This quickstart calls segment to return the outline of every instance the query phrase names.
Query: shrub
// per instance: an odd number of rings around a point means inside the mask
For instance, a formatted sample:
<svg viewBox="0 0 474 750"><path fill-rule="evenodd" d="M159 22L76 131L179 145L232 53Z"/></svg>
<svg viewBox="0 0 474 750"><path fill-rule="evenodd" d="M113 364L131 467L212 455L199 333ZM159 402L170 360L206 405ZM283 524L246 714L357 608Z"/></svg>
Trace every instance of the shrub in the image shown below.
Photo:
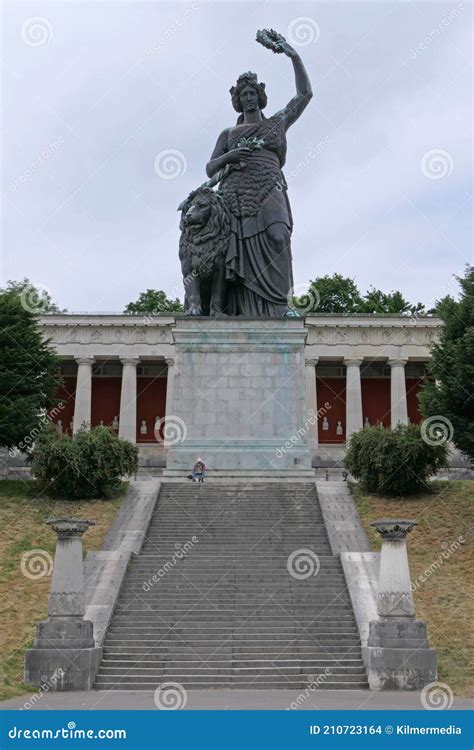
<svg viewBox="0 0 474 750"><path fill-rule="evenodd" d="M101 426L90 430L83 429L73 436L58 433L54 428L42 432L36 442L30 458L34 475L48 491L51 495L70 499L83 498L103 498L111 495L119 488L122 477L135 473L138 466L138 456L136 446L129 442L118 438L109 428Z"/></svg>
<svg viewBox="0 0 474 750"><path fill-rule="evenodd" d="M424 441L418 425L400 425L392 430L377 426L362 430L351 435L345 459L346 468L367 492L399 496L412 494L426 488L430 476L443 467L447 466L448 449L446 444L431 445Z"/></svg>

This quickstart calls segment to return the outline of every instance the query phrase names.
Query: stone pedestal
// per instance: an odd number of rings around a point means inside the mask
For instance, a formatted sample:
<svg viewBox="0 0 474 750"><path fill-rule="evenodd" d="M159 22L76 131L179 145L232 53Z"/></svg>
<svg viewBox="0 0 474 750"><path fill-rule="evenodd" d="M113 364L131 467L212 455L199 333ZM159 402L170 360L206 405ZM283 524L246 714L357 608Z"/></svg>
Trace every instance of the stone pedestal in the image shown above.
<svg viewBox="0 0 474 750"><path fill-rule="evenodd" d="M255 320L235 318L212 319L206 318L177 318L174 331L175 351L173 394L174 414L166 414L168 456L165 476L177 476L189 473L197 458L201 457L212 472L238 472L261 476L282 474L294 476L313 476L310 453L308 449L308 434L314 427L315 415L309 412L306 403L306 376L304 356L304 345L307 333L302 319L263 319Z"/></svg>
<svg viewBox="0 0 474 750"><path fill-rule="evenodd" d="M93 628L92 622L85 620L82 544L82 534L95 522L69 518L52 520L47 522L58 536L50 594L48 604L48 620L38 623L33 647L25 653L25 682L38 686L47 685L49 690L90 690L101 658L101 649L95 647Z"/></svg>
<svg viewBox="0 0 474 750"><path fill-rule="evenodd" d="M369 685L372 690L417 690L437 679L436 652L429 648L425 623L415 620L415 609L411 589L411 584L406 546L406 536L417 523L411 520L384 519L371 523L382 536L382 543L377 601L378 620L370 621L367 648L367 661Z"/></svg>

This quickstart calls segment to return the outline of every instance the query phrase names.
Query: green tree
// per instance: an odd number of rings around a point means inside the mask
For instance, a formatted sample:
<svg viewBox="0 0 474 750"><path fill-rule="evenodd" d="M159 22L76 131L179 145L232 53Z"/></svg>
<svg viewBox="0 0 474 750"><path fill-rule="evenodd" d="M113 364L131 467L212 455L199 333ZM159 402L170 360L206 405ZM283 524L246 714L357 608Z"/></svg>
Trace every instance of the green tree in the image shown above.
<svg viewBox="0 0 474 750"><path fill-rule="evenodd" d="M458 301L448 296L436 303L436 311L444 323L439 342L432 347L432 358L428 366L428 371L431 376L425 383L419 395L421 410L424 417L431 418L432 430L436 429L436 416L443 417L451 422L453 442L460 450L472 459L474 458L474 278L474 266L467 266L464 277L456 277L461 287L461 293ZM442 420L439 429L443 430Z"/></svg>
<svg viewBox="0 0 474 750"><path fill-rule="evenodd" d="M417 314L426 312L424 306L421 302L414 304L408 302L400 291L393 291L389 293L385 293L372 287L365 294L359 307L358 312L376 313Z"/></svg>
<svg viewBox="0 0 474 750"><path fill-rule="evenodd" d="M9 449L16 448L24 450L29 446L45 421L45 412L55 404L54 394L61 381L58 371L58 361L54 351L49 342L44 341L35 317L24 297L15 284L11 283L7 288L0 290L0 445Z"/></svg>
<svg viewBox="0 0 474 750"><path fill-rule="evenodd" d="M18 295L21 299L24 306L31 312L36 314L63 313L68 311L59 308L53 300L50 291L42 285L35 284L25 277L22 281L9 280L4 291L9 291Z"/></svg>
<svg viewBox="0 0 474 750"><path fill-rule="evenodd" d="M382 314L386 313L407 314L425 313L423 303L410 304L399 290L386 293L372 287L363 296L352 278L335 273L331 276L327 275L311 280L308 292L300 297L295 299L294 304L295 309L306 312L344 314L367 313Z"/></svg>
<svg viewBox="0 0 474 750"><path fill-rule="evenodd" d="M156 314L164 312L177 313L182 313L184 309L183 305L179 299L169 299L164 291L160 290L147 289L147 291L140 294L137 301L128 303L124 311L127 314Z"/></svg>
<svg viewBox="0 0 474 750"><path fill-rule="evenodd" d="M353 279L345 277L336 273L332 276L328 275L316 278L311 284L306 297L311 301L310 309L306 307L305 312L329 313L356 313L361 303L361 297L358 289Z"/></svg>

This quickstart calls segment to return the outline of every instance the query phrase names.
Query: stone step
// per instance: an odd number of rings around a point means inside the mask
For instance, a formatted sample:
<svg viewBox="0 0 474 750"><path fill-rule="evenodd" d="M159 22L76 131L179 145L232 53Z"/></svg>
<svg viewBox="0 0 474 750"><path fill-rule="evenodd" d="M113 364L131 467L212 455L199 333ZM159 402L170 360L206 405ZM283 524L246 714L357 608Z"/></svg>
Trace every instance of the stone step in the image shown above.
<svg viewBox="0 0 474 750"><path fill-rule="evenodd" d="M359 635L339 558L332 555L314 483L263 483L251 485L200 485L184 483L164 483L140 554L132 557L104 643L103 657L95 686L105 689L155 689L161 681L177 681L188 689L225 687L238 688L306 688L311 675L320 675L325 688L341 689L367 686ZM318 557L318 570L316 575L297 580L288 570L288 556L305 548Z"/></svg>
<svg viewBox="0 0 474 750"><path fill-rule="evenodd" d="M368 690L368 684L366 680L348 684L344 681L333 682L323 675L320 681L314 680L312 684L302 678L290 679L285 677L260 680L244 681L235 681L219 679L211 683L207 680L194 679L187 677L179 679L179 683L187 690L218 689L237 689L248 690L253 689L270 690L279 689L306 690L310 684L311 691L326 690ZM136 681L130 680L130 676L126 675L122 678L97 677L95 684L95 690L112 690L155 691L157 687L157 681L148 681L147 677L140 681L139 677ZM159 680L164 683L167 680Z"/></svg>
<svg viewBox="0 0 474 750"><path fill-rule="evenodd" d="M229 661L220 665L200 666L185 662L180 665L173 666L169 664L159 666L152 663L142 666L135 661L130 662L120 662L116 665L102 664L99 669L98 676L118 676L127 674L127 670L133 670L134 677L154 677L161 678L166 675L167 679L178 680L181 675L192 675L202 677L213 678L223 675L230 675L234 678L239 677L258 678L269 673L273 674L277 670L281 670L286 676L297 675L303 675L324 674L324 670L328 669L333 677L355 678L360 680L366 674L362 662L357 666L347 666L341 667L329 663L319 666L315 664L306 666L302 664L288 665L275 665L247 667L237 665Z"/></svg>

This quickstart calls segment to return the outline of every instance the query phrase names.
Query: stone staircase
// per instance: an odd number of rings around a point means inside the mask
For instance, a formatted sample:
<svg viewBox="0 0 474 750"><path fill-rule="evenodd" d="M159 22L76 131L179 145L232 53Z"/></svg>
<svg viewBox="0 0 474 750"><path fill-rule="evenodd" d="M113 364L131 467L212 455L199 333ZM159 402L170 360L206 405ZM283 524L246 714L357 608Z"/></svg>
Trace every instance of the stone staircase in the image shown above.
<svg viewBox="0 0 474 750"><path fill-rule="evenodd" d="M189 689L229 688L302 689L312 685L321 689L359 689L368 687L362 659L359 636L339 558L331 553L314 483L228 485L186 483L164 483L142 550L129 566L104 643L103 657L95 683L97 689L153 690L162 682L175 681ZM318 573L301 579L289 574L288 559L292 554L296 575L319 569ZM305 567L304 556L311 568Z"/></svg>

